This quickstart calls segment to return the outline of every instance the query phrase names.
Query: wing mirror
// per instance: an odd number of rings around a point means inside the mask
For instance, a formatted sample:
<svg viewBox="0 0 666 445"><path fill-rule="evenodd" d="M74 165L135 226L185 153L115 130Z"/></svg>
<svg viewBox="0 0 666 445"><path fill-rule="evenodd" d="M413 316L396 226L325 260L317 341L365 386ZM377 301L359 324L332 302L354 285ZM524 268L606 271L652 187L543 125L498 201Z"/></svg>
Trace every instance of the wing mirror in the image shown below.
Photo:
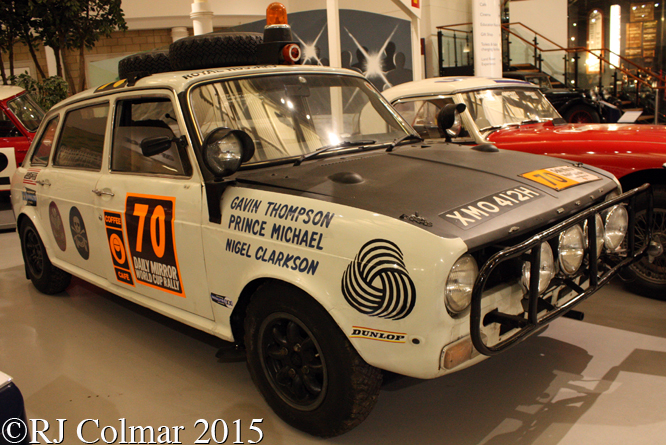
<svg viewBox="0 0 666 445"><path fill-rule="evenodd" d="M236 172L243 162L247 162L253 157L255 148L252 139L245 131L226 128L217 128L206 137L203 146L203 159L204 163L210 172L218 179L228 176Z"/></svg>
<svg viewBox="0 0 666 445"><path fill-rule="evenodd" d="M155 137L151 137L143 139L140 143L140 147L143 155L147 157L151 157L165 152L171 148L171 145L174 140L174 138L167 136L159 136Z"/></svg>
<svg viewBox="0 0 666 445"><path fill-rule="evenodd" d="M437 117L437 123L440 130L445 136L447 142L451 142L451 137L456 137L460 134L462 127L462 123L460 114L464 112L466 108L466 105L462 103L454 104L450 103L443 106L440 110Z"/></svg>

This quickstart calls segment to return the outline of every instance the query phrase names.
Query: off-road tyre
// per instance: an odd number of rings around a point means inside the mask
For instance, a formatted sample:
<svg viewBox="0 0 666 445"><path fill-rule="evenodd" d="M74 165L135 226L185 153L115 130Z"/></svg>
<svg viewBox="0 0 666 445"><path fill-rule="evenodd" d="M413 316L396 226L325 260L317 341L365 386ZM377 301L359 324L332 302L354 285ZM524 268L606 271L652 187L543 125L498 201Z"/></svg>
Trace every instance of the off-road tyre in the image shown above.
<svg viewBox="0 0 666 445"><path fill-rule="evenodd" d="M36 288L42 293L50 295L59 293L63 291L69 286L72 275L54 266L49 259L44 245L34 225L27 219L21 223L20 230L20 236L22 251L28 277Z"/></svg>
<svg viewBox="0 0 666 445"><path fill-rule="evenodd" d="M258 63L257 54L257 46L263 42L263 35L259 33L243 32L214 32L180 39L170 45L169 52L169 59L173 70L191 70L221 67L254 65Z"/></svg>
<svg viewBox="0 0 666 445"><path fill-rule="evenodd" d="M575 105L569 109L563 114L563 118L570 123L600 123L601 119L599 113L592 108L586 105Z"/></svg>
<svg viewBox="0 0 666 445"><path fill-rule="evenodd" d="M358 354L330 315L313 299L301 291L283 284L270 283L262 286L255 292L248 307L245 322L245 344L247 351L247 365L254 382L267 402L280 418L292 426L315 436L330 437L345 433L360 424L368 415L377 401L383 375L380 370L367 364Z"/></svg>
<svg viewBox="0 0 666 445"><path fill-rule="evenodd" d="M118 74L120 79L126 79L140 73L144 73L153 74L172 71L171 63L170 63L167 49L160 49L147 52L130 55L120 60L118 64Z"/></svg>
<svg viewBox="0 0 666 445"><path fill-rule="evenodd" d="M627 286L634 292L647 297L666 301L666 251L650 263L647 256L623 271L623 276L627 278ZM654 204L653 211L652 239L666 247L666 186L658 185L653 187ZM645 236L641 236L645 231L645 216L644 203L637 202L638 210L636 216L636 247L641 248L645 242Z"/></svg>

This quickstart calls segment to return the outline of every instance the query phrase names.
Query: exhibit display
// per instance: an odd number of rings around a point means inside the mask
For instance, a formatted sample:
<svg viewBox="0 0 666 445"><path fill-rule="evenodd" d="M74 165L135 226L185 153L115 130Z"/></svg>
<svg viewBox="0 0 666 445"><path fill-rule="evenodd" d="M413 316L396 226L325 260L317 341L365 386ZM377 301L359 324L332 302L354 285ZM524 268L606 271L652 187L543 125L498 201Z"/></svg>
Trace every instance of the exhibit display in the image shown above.
<svg viewBox="0 0 666 445"><path fill-rule="evenodd" d="M70 97L47 112L25 161L12 178L12 197L27 275L38 290L51 295L66 289L73 275L127 299L244 348L251 377L271 408L288 424L316 436L335 436L351 430L367 417L377 400L384 370L419 378L433 378L456 372L509 349L571 310L648 250L633 239L639 200L652 201L648 184L624 192L614 175L579 162L496 149L486 144L471 148L455 143L426 143L363 76L350 70L298 65L301 54L286 25L286 12L275 11L276 18L262 35L218 33L176 41L168 58L188 65L181 71L151 74L138 70L127 73L128 78ZM201 44L218 47L214 61L181 57ZM464 107L456 107L445 127L454 128Z"/></svg>
<svg viewBox="0 0 666 445"><path fill-rule="evenodd" d="M499 148L546 155L592 165L611 172L618 178L624 189L629 189L644 183L651 183L654 189L654 223L652 227L652 236L648 237L643 210L639 216L636 232L639 245L644 245L649 238L652 244L651 254L625 271L634 291L659 299L666 299L666 256L662 255L666 234L666 181L663 174L666 151L666 126L623 124L567 124L534 84L514 79L490 79L474 77L443 77L408 83L386 90L382 93L424 138L446 138L446 131L438 127L438 113L447 104L465 104L467 108L460 116L459 131L452 137L456 142L471 145L492 143Z"/></svg>

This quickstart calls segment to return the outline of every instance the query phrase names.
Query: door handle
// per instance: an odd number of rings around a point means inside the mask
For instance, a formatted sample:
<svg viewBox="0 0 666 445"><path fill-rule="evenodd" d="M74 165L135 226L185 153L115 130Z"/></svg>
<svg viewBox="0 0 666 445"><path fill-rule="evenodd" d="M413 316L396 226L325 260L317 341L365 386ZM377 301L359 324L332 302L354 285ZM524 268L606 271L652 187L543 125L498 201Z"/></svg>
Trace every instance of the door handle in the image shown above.
<svg viewBox="0 0 666 445"><path fill-rule="evenodd" d="M51 184L49 180L47 179L45 180L36 180L35 182L40 185L43 186L51 186Z"/></svg>
<svg viewBox="0 0 666 445"><path fill-rule="evenodd" d="M115 196L115 194L111 192L104 191L96 189L93 189L92 192L98 196L106 195L111 197Z"/></svg>

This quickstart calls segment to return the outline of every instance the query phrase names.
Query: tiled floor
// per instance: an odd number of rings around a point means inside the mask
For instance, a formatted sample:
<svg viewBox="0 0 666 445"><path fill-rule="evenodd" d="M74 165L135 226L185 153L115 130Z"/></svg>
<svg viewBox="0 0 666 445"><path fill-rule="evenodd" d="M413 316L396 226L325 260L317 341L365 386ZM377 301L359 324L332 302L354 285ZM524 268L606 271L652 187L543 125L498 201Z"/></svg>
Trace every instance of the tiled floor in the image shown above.
<svg viewBox="0 0 666 445"><path fill-rule="evenodd" d="M259 435L249 429L251 419L262 419L263 444L449 444L454 445L477 444L604 444L666 444L666 302L645 299L626 292L618 282L610 285L579 307L587 314L584 322L560 318L544 333L499 356L456 374L427 382L403 378L384 385L376 408L363 424L346 435L324 441L292 429L274 415L254 387L243 362L223 363L214 357L221 342L75 279L68 291L55 297L40 294L25 278L16 232L1 232L0 245L0 370L12 375L25 396L29 419L47 419L52 426L45 436L57 440L56 419L65 419L64 444L80 444L76 428L85 419L98 419L99 428L89 420L82 429L83 438L90 442L101 437L101 429L108 425L121 433L121 417L128 426L180 427L179 441L191 445L204 430L203 419L210 423L223 418L230 428L229 444L256 441ZM240 442L236 437L236 419L240 419ZM219 441L224 430L218 421ZM112 439L110 428L106 430L108 440Z"/></svg>

